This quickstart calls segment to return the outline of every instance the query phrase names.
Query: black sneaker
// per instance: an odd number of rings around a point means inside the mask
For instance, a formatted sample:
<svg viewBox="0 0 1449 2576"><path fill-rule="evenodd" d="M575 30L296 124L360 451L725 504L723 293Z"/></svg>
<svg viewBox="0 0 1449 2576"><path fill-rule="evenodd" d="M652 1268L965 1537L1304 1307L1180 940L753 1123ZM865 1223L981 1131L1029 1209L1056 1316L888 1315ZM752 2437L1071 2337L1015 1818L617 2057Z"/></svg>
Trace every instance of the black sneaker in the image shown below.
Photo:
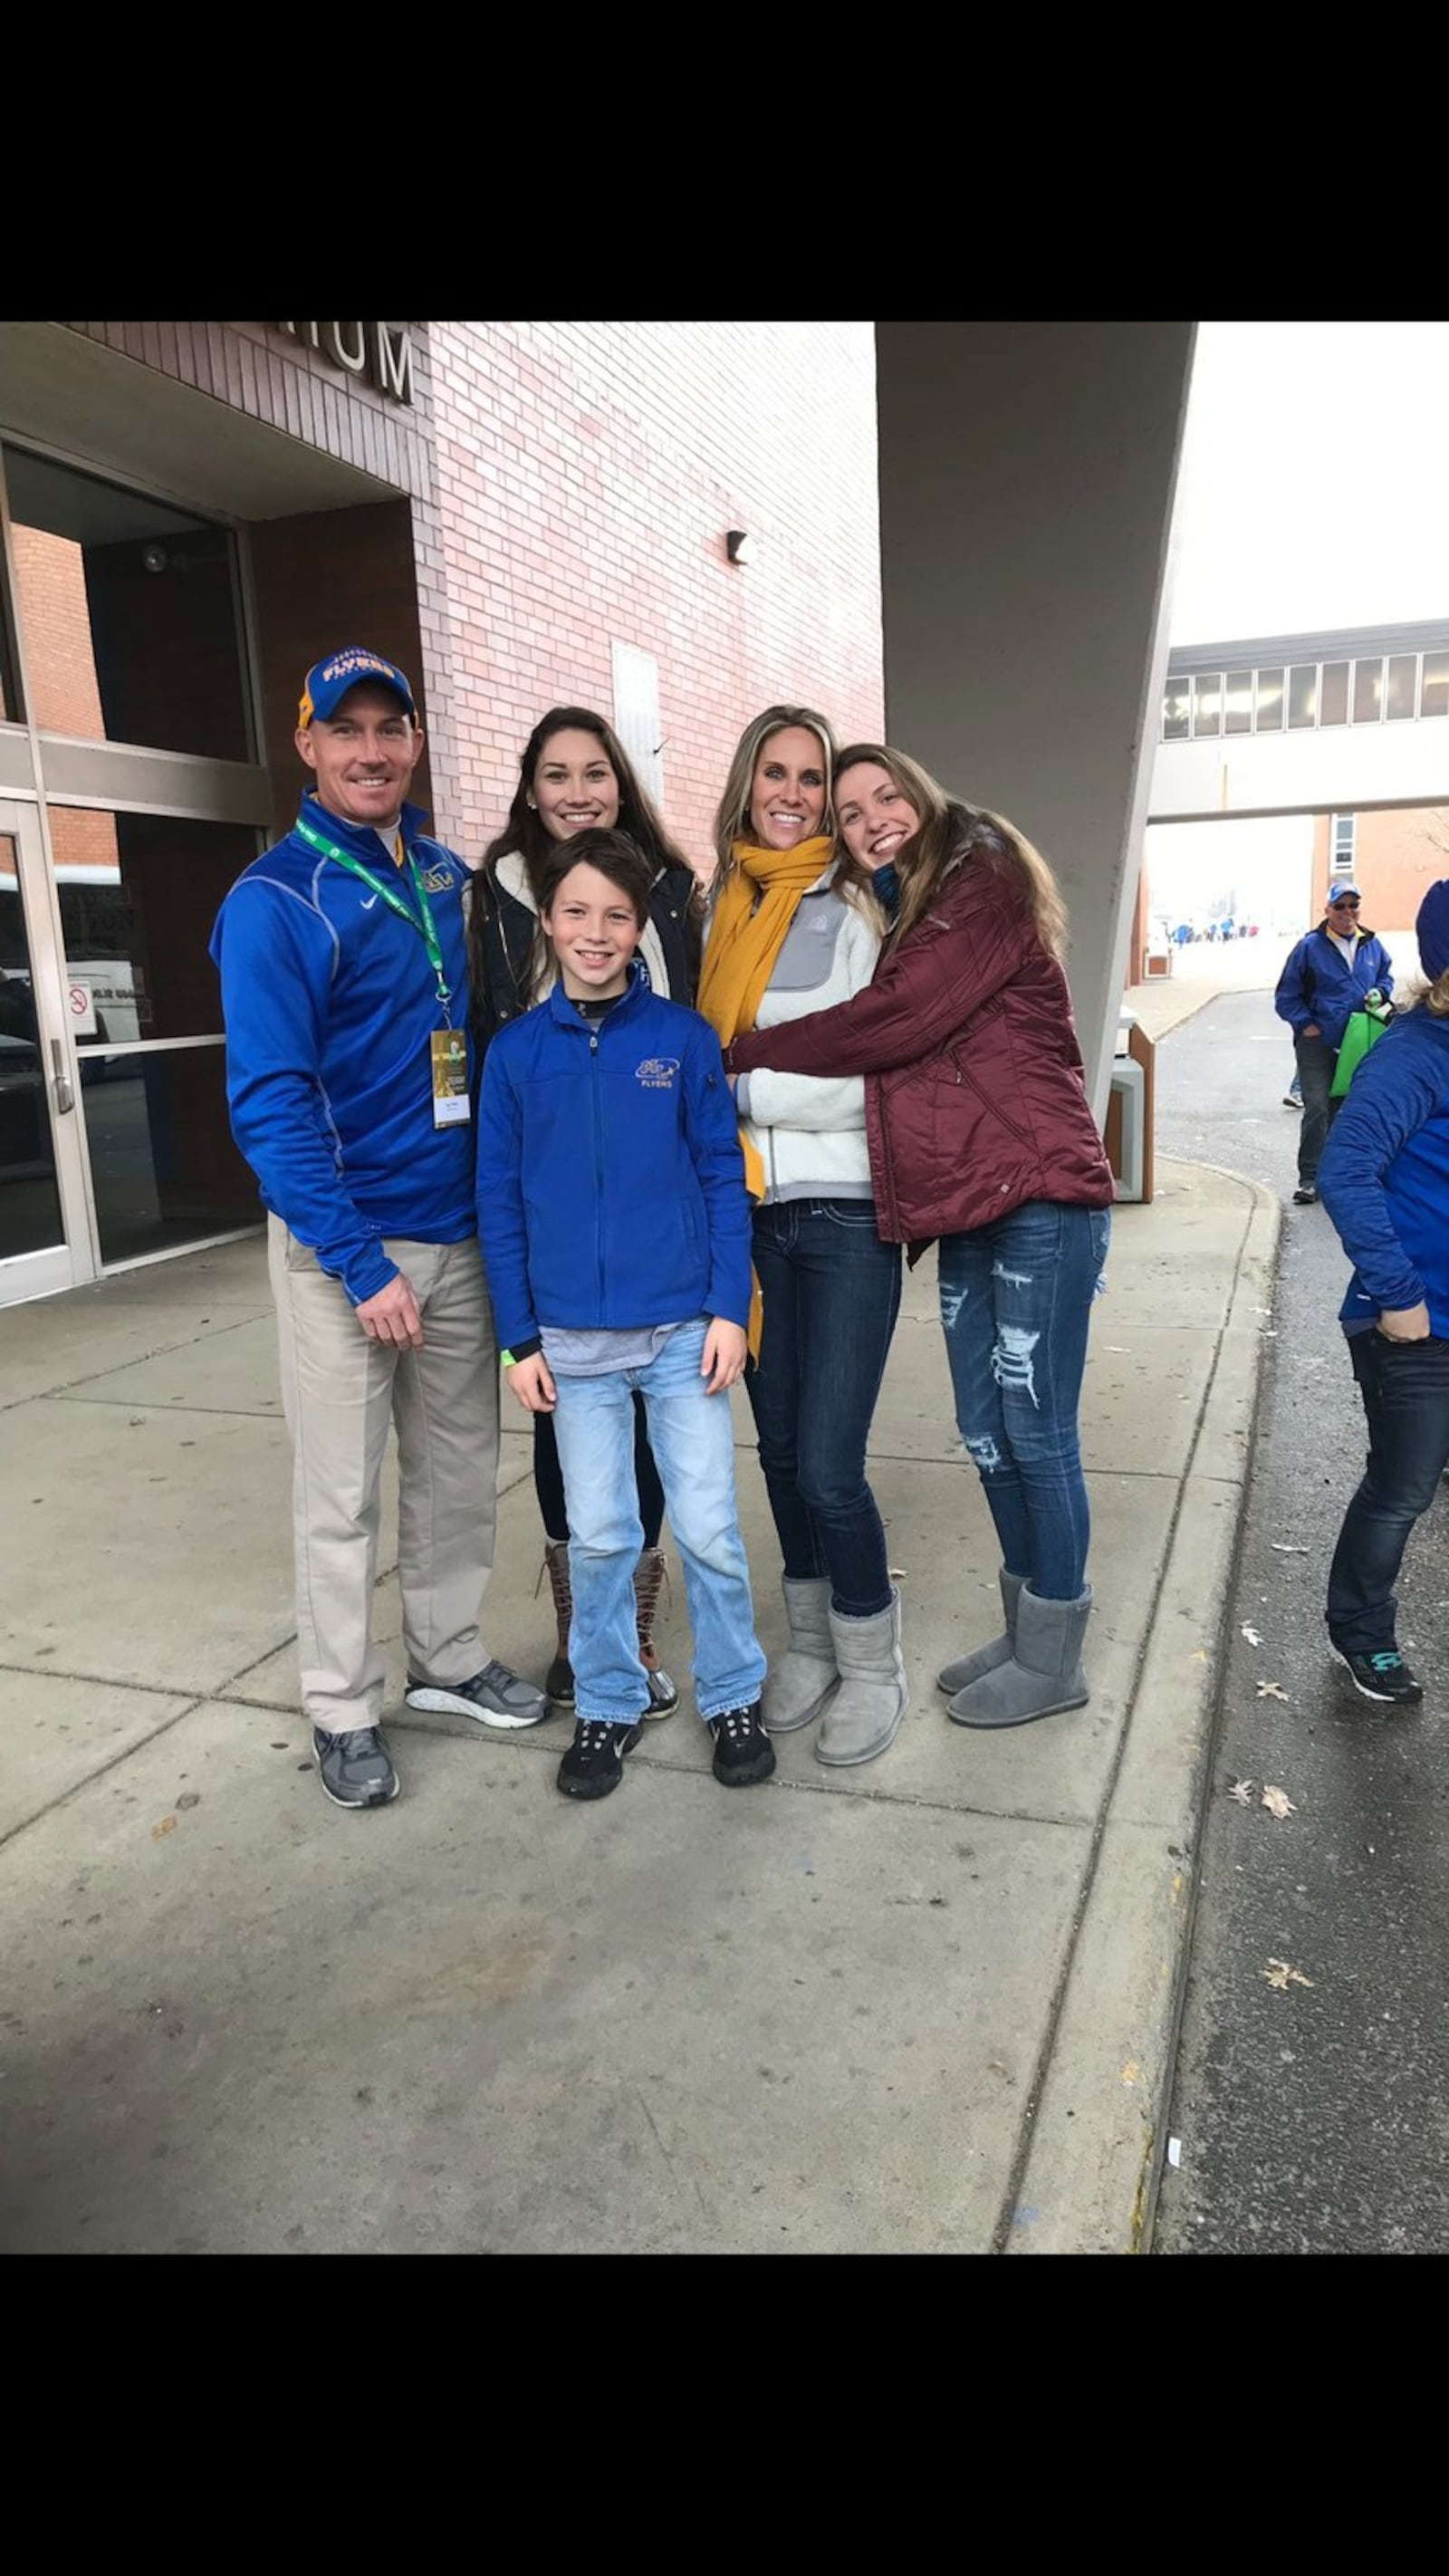
<svg viewBox="0 0 1449 2576"><path fill-rule="evenodd" d="M549 1702L544 1692L513 1673L505 1664L495 1660L470 1679L455 1685L434 1685L410 1673L405 1690L406 1705L419 1711L456 1714L473 1718L494 1730L515 1731L533 1726L547 1718Z"/></svg>
<svg viewBox="0 0 1449 2576"><path fill-rule="evenodd" d="M556 1783L562 1793L580 1799L598 1799L611 1793L622 1780L624 1759L641 1740L642 1721L612 1723L579 1717L576 1722L574 1738L561 1760Z"/></svg>
<svg viewBox="0 0 1449 2576"><path fill-rule="evenodd" d="M1317 1203L1319 1195L1316 1185L1304 1184L1296 1187L1293 1193L1293 1204L1298 1205Z"/></svg>
<svg viewBox="0 0 1449 2576"><path fill-rule="evenodd" d="M398 1794L400 1784L381 1730L374 1727L331 1733L314 1728L312 1743L323 1789L333 1802L349 1808L368 1808L392 1801Z"/></svg>
<svg viewBox="0 0 1449 2576"><path fill-rule="evenodd" d="M710 1732L714 1739L713 1774L718 1781L727 1786L755 1785L769 1778L777 1768L773 1744L763 1725L759 1700L749 1706L732 1709L709 1721Z"/></svg>
<svg viewBox="0 0 1449 2576"><path fill-rule="evenodd" d="M1348 1671L1357 1689L1365 1696L1378 1702L1399 1705L1413 1705L1423 1700L1423 1688L1412 1673L1403 1656L1397 1649L1380 1650L1370 1654L1352 1654L1334 1645L1331 1650Z"/></svg>

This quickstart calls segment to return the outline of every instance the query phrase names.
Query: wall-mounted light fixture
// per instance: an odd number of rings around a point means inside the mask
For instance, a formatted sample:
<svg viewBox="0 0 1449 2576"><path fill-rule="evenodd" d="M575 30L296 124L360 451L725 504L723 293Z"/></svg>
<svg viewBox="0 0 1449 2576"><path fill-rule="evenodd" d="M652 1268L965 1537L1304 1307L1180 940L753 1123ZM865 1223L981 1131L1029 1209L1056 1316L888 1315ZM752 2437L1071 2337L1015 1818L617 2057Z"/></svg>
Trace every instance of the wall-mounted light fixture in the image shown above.
<svg viewBox="0 0 1449 2576"><path fill-rule="evenodd" d="M727 556L731 563L747 565L753 559L754 551L753 541L747 531L740 529L730 529L726 535Z"/></svg>
<svg viewBox="0 0 1449 2576"><path fill-rule="evenodd" d="M158 543L150 543L143 548L141 559L144 568L150 573L161 573L167 569L169 559L164 547Z"/></svg>

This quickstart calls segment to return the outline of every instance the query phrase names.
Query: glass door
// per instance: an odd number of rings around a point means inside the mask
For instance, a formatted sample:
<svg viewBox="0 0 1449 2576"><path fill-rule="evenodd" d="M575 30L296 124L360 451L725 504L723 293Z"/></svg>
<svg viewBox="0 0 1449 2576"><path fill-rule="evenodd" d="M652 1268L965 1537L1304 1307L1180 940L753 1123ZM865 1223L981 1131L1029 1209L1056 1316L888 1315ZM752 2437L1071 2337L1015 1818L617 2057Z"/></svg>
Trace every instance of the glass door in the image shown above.
<svg viewBox="0 0 1449 2576"><path fill-rule="evenodd" d="M37 809L24 804L0 802L0 1304L55 1293L95 1275L86 1157L77 1108L77 1068L62 956Z"/></svg>

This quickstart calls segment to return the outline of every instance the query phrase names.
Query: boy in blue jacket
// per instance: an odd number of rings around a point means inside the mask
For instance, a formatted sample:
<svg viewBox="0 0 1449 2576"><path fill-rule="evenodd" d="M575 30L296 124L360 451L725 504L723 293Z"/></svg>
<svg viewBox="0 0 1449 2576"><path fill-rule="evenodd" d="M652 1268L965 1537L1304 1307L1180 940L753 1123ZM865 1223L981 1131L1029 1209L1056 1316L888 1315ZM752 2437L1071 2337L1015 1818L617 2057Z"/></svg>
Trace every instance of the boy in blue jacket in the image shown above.
<svg viewBox="0 0 1449 2576"><path fill-rule="evenodd" d="M1374 990L1387 1002L1393 988L1391 960L1381 940L1359 924L1360 890L1352 882L1336 882L1327 889L1323 922L1296 944L1285 963L1275 991L1275 1009L1292 1027L1302 1114L1298 1152L1298 1182L1293 1195L1295 1204L1312 1204L1319 1198L1318 1169L1324 1143L1340 1105L1330 1091L1348 1020Z"/></svg>
<svg viewBox="0 0 1449 2576"><path fill-rule="evenodd" d="M513 1393L529 1412L553 1412L569 1514L576 1730L557 1775L561 1792L589 1800L612 1792L641 1733L650 1693L639 1651L633 1577L642 1542L634 1471L634 1390L640 1390L684 1574L693 1635L696 1704L714 1739L713 1774L727 1786L765 1781L776 1761L759 1709L767 1663L758 1644L735 1496L733 1427L726 1392L744 1372L751 1293L751 1220L735 1111L716 1036L699 1015L654 993L634 953L647 920L652 873L631 839L615 830L590 829L559 845L540 882L540 915L560 966L553 994L493 1038L481 1082L477 1168L478 1228Z"/></svg>
<svg viewBox="0 0 1449 2576"><path fill-rule="evenodd" d="M1416 1704L1424 1694L1397 1645L1395 1585L1410 1532L1433 1498L1449 1460L1449 878L1430 887L1415 925L1427 988L1418 1006L1396 1020L1358 1067L1320 1164L1322 1198L1355 1269L1340 1313L1370 1432L1366 1472L1345 1516L1329 1575L1326 1616L1331 1644L1365 1697L1396 1705Z"/></svg>

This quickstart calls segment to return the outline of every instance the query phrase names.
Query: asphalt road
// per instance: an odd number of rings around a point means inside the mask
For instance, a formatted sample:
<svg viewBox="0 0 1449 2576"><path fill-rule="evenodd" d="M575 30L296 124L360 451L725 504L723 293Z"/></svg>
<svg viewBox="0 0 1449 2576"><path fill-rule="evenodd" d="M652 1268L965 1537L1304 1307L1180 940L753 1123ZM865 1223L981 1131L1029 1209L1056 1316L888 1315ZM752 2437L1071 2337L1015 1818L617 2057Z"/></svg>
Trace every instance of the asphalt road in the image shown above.
<svg viewBox="0 0 1449 2576"><path fill-rule="evenodd" d="M1327 1652L1321 1609L1328 1561L1366 1449L1362 1415L1336 1318L1349 1269L1324 1209L1287 1206L1258 1425L1200 1870L1193 1948L1153 2253L1420 2253L1449 2251L1449 2018L1444 2001L1449 1860L1449 1486L1413 1534L1400 1583L1399 1640L1428 1691L1420 1709L1399 1714L1363 1700ZM1221 1165L1269 1184L1288 1202L1294 1182L1297 1118L1283 1106L1292 1048L1267 992L1221 996L1165 1039L1157 1051L1157 1151ZM1264 1786L1282 1789L1295 1811L1280 1818L1260 1803ZM1228 1792L1249 1781L1247 1805Z"/></svg>

